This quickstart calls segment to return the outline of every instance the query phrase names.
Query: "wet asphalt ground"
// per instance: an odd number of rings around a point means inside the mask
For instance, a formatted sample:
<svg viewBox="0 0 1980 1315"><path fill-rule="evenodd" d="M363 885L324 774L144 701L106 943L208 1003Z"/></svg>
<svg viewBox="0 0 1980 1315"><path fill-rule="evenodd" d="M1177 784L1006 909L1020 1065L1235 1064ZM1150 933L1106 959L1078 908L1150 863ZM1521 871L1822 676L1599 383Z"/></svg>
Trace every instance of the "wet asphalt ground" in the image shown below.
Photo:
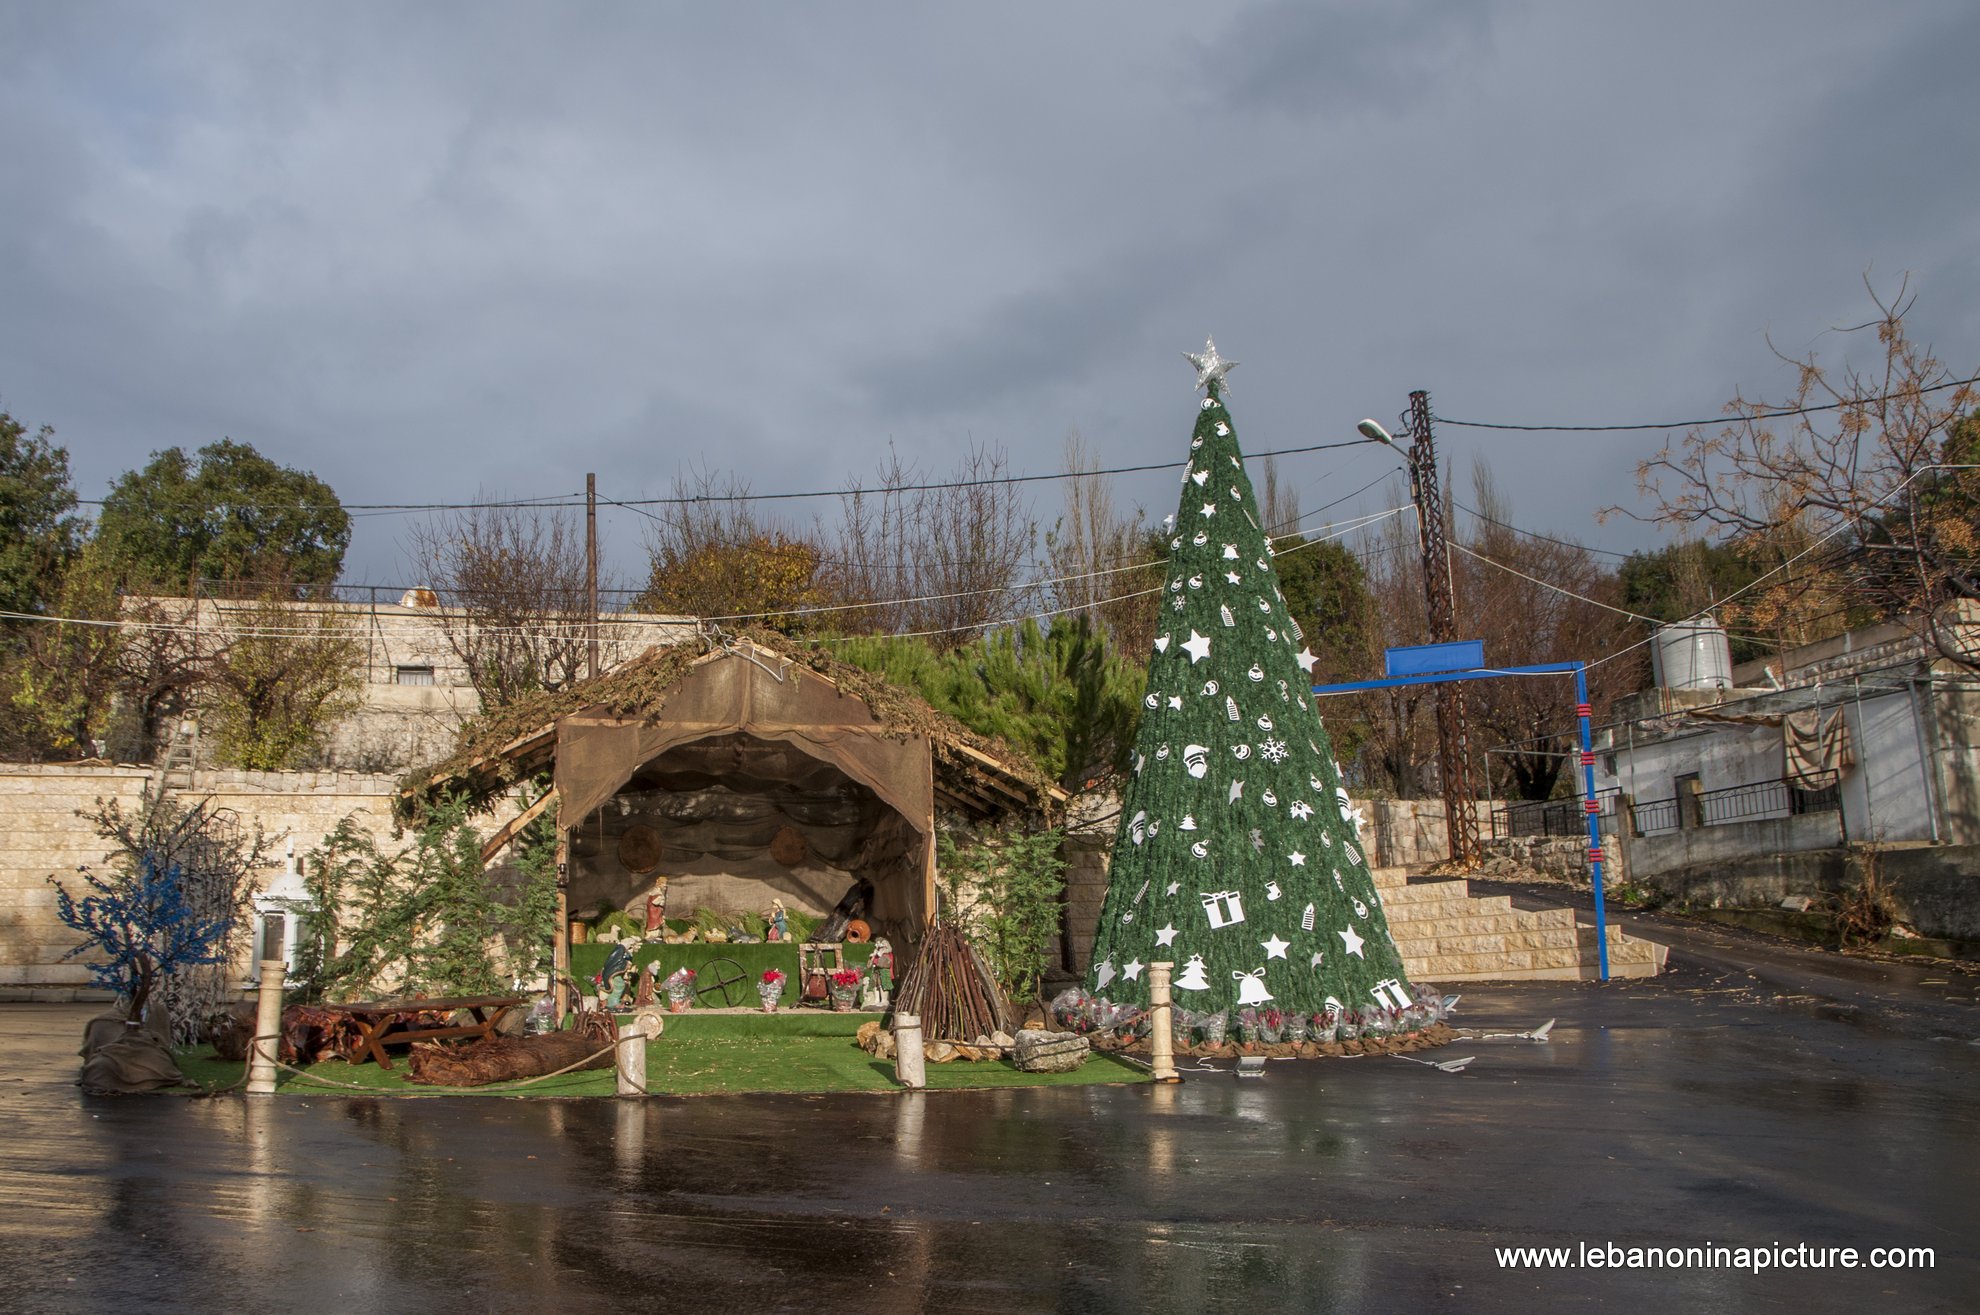
<svg viewBox="0 0 1980 1315"><path fill-rule="evenodd" d="M0 1308L9 1311L795 1311L814 1312L1247 1311L1972 1311L1980 1308L1980 979L1942 968L1859 964L1707 928L1656 982L1466 986L1457 1019L1469 1034L1524 1031L1556 1017L1548 1042L1475 1038L1431 1055L1476 1060L1457 1074L1394 1058L1273 1063L1261 1080L1194 1072L1184 1084L920 1095L607 1100L86 1097L70 1086L85 1007L0 1005ZM1933 1247L1933 1268L1838 1270L1503 1268L1497 1247L1619 1245Z"/></svg>

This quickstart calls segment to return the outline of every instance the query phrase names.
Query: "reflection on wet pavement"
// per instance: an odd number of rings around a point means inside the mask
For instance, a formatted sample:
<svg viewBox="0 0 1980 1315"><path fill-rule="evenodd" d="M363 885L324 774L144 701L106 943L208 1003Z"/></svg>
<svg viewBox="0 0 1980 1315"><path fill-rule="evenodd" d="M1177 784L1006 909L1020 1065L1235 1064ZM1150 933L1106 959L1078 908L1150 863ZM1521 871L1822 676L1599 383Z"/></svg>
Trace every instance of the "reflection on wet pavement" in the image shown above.
<svg viewBox="0 0 1980 1315"><path fill-rule="evenodd" d="M1684 968L1657 982L1468 987L1460 1018L1476 1031L1521 1030L1558 1016L1551 1042L1472 1041L1478 1061L1462 1075L1387 1059L1275 1064L1260 1082L1202 1071L1179 1087L1098 1087L870 1096L599 1100L83 1097L70 1083L85 1008L1 1005L0 1249L12 1310L530 1310L605 1300L642 1309L889 1312L1509 1309L1651 1300L1657 1309L1841 1308L1881 1299L1915 1310L1964 1308L1980 1277L1969 1214L1980 1180L1980 1029L1946 1039L1837 1021L1818 1001L1784 1004L1720 973ZM1937 1247L1933 1271L1746 1275L1730 1271L1500 1271L1493 1247L1615 1241L1625 1245L1770 1242Z"/></svg>

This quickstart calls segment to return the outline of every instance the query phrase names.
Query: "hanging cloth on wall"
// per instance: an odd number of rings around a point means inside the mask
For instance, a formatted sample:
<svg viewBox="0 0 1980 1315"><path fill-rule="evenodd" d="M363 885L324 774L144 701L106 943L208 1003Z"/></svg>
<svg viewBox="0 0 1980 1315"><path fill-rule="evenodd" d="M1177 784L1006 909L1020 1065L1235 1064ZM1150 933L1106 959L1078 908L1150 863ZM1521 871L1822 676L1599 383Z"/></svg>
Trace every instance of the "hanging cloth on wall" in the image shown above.
<svg viewBox="0 0 1980 1315"><path fill-rule="evenodd" d="M1788 714L1783 719L1784 779L1806 788L1821 788L1830 784L1829 774L1840 773L1854 764L1852 745L1844 708L1833 707Z"/></svg>

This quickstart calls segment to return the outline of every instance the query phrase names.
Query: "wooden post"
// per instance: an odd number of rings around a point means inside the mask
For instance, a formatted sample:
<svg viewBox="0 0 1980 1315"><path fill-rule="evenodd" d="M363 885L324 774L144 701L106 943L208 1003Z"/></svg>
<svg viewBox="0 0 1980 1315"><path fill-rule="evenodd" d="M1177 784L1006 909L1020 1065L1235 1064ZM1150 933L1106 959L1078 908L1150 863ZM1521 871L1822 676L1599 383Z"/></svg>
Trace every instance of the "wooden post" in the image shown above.
<svg viewBox="0 0 1980 1315"><path fill-rule="evenodd" d="M283 990L286 965L282 960L262 960L260 964L260 978L255 1033L251 1043L247 1094L270 1095L275 1094L278 1071L276 1066L279 1055Z"/></svg>
<svg viewBox="0 0 1980 1315"><path fill-rule="evenodd" d="M1151 1007L1151 1066L1154 1081L1172 1083L1182 1080L1174 1064L1171 986L1172 961L1148 964Z"/></svg>
<svg viewBox="0 0 1980 1315"><path fill-rule="evenodd" d="M568 983L569 967L568 880L569 834L563 823L562 801L560 796L555 808L557 835L555 858L557 887L555 925L553 933L553 992L555 1013L560 1024L571 1004Z"/></svg>

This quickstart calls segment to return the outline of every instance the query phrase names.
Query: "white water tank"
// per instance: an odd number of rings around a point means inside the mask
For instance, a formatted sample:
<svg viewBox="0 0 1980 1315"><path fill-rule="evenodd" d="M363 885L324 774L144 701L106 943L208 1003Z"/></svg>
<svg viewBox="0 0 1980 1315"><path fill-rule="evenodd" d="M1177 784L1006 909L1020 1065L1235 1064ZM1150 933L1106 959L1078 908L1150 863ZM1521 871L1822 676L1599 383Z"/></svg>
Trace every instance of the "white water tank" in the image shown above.
<svg viewBox="0 0 1980 1315"><path fill-rule="evenodd" d="M1722 625L1709 618L1699 618L1662 626L1654 634L1651 647L1655 680L1658 687L1676 690L1729 690L1732 686L1729 642Z"/></svg>

